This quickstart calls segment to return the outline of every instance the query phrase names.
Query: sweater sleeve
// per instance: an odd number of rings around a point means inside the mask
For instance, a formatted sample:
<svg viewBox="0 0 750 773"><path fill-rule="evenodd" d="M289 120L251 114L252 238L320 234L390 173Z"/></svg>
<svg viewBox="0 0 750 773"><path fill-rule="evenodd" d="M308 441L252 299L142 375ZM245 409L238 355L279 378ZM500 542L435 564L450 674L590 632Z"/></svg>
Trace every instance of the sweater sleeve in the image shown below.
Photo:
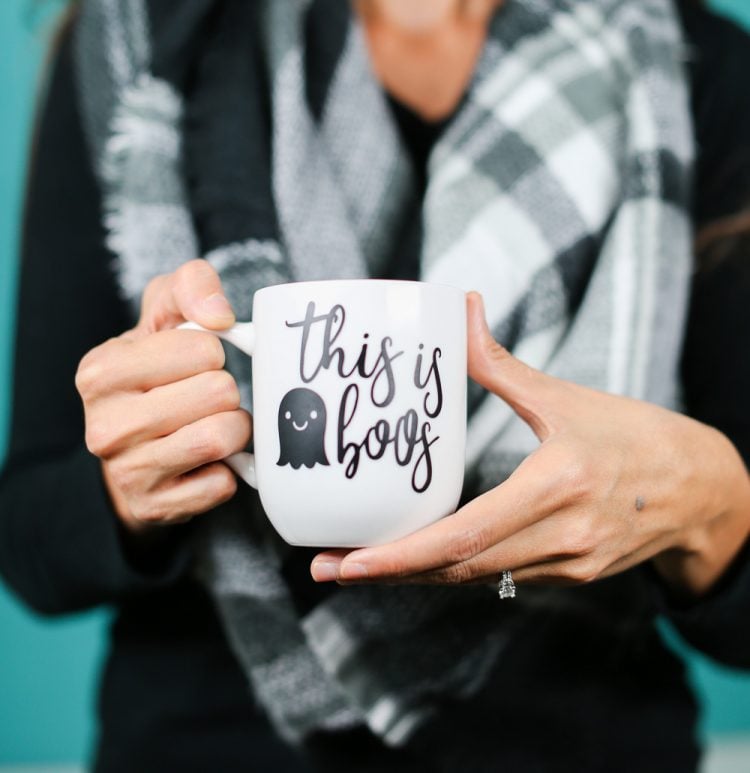
<svg viewBox="0 0 750 773"><path fill-rule="evenodd" d="M126 539L108 498L97 459L85 449L83 411L73 382L78 363L86 351L133 325L126 305L118 296L110 256L104 244L100 196L82 131L74 79L70 34L61 42L38 123L24 215L13 383L13 409L7 459L0 480L0 572L13 590L38 612L53 613L79 609L175 582L190 560L183 528L178 527L149 548L135 547Z"/></svg>
<svg viewBox="0 0 750 773"><path fill-rule="evenodd" d="M692 416L724 432L738 449L746 465L750 464L750 297L750 240L739 240L736 254L726 256L719 264L696 275L683 361L687 410ZM706 654L729 665L750 668L750 544L746 544L723 577L706 597L692 603L671 597L666 588L656 585L659 605L688 641ZM750 181L750 167L747 172Z"/></svg>
<svg viewBox="0 0 750 773"><path fill-rule="evenodd" d="M714 254L700 260L694 279L682 364L686 409L691 416L722 431L733 443L750 468L750 234L719 240ZM686 26L693 43L693 98L698 154L695 220L699 231L708 224L750 209L750 99L746 88L750 71L750 36L732 24L697 7L686 12ZM659 609L670 619L689 642L708 655L729 665L750 668L750 544L745 545L725 574L707 596L692 602L676 598L654 577Z"/></svg>

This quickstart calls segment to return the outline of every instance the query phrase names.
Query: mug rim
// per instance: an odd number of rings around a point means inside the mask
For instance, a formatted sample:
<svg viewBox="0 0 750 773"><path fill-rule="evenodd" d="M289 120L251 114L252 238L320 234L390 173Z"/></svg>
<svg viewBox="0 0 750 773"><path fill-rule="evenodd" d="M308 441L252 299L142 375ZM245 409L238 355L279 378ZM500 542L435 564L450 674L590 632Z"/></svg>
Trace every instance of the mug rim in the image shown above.
<svg viewBox="0 0 750 773"><path fill-rule="evenodd" d="M428 289L432 288L451 291L465 298L468 292L461 288L450 284L429 281L379 278L345 278L343 279L324 279L287 282L263 287L256 290L255 295L289 287L324 285L343 285L351 287L356 287L365 285L370 286L374 284L387 285L405 285Z"/></svg>

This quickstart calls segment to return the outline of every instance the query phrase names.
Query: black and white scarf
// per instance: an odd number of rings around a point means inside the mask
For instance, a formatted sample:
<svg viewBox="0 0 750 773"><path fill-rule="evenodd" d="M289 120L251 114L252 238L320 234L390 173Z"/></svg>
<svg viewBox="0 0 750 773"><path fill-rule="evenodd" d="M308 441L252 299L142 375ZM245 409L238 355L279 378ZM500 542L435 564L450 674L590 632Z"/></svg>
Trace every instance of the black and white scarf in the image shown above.
<svg viewBox="0 0 750 773"><path fill-rule="evenodd" d="M676 404L676 366L690 263L689 223L686 214L691 158L691 134L682 64L682 43L671 0L507 0L495 17L465 100L431 154L422 215L421 279L483 291L489 321L498 339L526 362L564 379L670 406ZM136 306L148 280L201 254L217 268L239 318L249 318L253 291L269 284L306 279L360 277L378 274L416 200L414 174L381 90L371 73L362 30L342 0L184 0L172 4L132 0L86 0L81 11L77 45L81 97L95 165L104 189L106 229L122 294ZM199 573L218 605L228 637L259 699L281 735L296 742L314 730L342 728L364 722L390 745L403 744L445 696L468 697L478 690L523 616L524 605L502 609L487 588L358 587L341 589L300 619L279 569L286 550L259 513L228 510L205 519ZM536 445L530 430L500 399L475 389L470 398L467 465L482 489L501 482ZM231 353L227 362L241 385L244 406L252 408L248 362ZM200 143L201 153L188 153L190 142Z"/></svg>

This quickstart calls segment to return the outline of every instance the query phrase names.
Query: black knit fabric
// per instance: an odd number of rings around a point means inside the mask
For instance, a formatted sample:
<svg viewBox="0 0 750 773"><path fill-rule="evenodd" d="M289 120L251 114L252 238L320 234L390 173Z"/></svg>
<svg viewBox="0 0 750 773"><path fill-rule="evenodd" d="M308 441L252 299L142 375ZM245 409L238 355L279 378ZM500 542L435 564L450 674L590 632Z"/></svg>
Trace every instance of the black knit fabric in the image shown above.
<svg viewBox="0 0 750 773"><path fill-rule="evenodd" d="M133 324L126 305L118 298L100 225L100 194L92 174L77 106L70 47L66 41L58 57L40 125L26 210L14 382L14 411L8 460L0 480L0 570L10 586L33 608L52 615L107 602L117 608L98 706L100 731L94 768L102 773L166 771L454 771L689 771L697 767L696 708L679 661L665 650L652 626L624 624L618 633L563 613L534 618L534 625L520 632L479 694L469 702L452 701L399 752L387 749L364 728L341 734L322 734L311 739L302 756L281 743L255 705L205 592L187 577L190 527L173 529L146 549L127 542L107 499L98 463L84 448L82 413L72 380L78 361L88 349ZM697 54L692 70L700 156L695 218L701 223L750 203L750 101L743 97L750 67L750 48L747 36L703 11L689 11L686 20ZM750 449L747 396L750 391L750 271L746 244L737 242L734 254L697 275L684 360L685 387L690 413L726 431L748 461ZM641 575L644 591L653 593L653 610L668 615L697 647L726 662L750 667L750 559L745 551L708 599L679 606L646 570ZM188 171L197 201L215 200L221 191L200 191L203 165L219 163L212 153L233 154L232 147L216 148L215 134L201 158L201 136L217 130L204 123L198 106L188 116L196 143ZM427 160L430 128L394 105L398 122L418 170ZM311 553L298 553L287 569L302 609L316 603L319 591L305 570ZM158 66L168 73L189 45L200 51L200 42L167 39ZM418 232L394 258L389 273L412 272L419 243ZM196 216L205 244L211 244L212 215L198 203ZM198 79L211 60L196 61L195 69L170 73L174 79ZM588 592L605 594L618 609L617 585L603 581ZM253 196L225 216L244 218ZM273 213L257 209L269 224L274 230ZM153 23L169 30L167 14ZM323 100L311 84L310 101Z"/></svg>

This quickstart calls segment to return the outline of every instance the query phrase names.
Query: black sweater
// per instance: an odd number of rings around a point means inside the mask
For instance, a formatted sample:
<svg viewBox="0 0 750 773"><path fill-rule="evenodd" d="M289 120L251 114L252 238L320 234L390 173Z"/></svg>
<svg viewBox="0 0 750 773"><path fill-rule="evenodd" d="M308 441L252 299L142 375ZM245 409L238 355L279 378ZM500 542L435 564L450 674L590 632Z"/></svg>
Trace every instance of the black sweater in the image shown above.
<svg viewBox="0 0 750 773"><path fill-rule="evenodd" d="M499 770L691 770L698 759L694 736L695 707L678 662L662 646L654 628L612 638L610 632L581 629L575 620L552 619L508 650L501 667L470 706L451 705L403 752L388 752L365 730L311 739L306 761L282 745L254 705L244 678L227 645L207 595L188 575L190 527L176 527L147 552L131 550L108 500L98 461L84 449L82 408L73 384L77 363L87 350L134 324L128 310L117 294L100 221L100 196L81 129L69 41L62 44L40 118L25 215L14 383L14 407L8 459L0 481L0 570L10 586L36 611L53 615L105 603L117 605L111 650L102 679L97 771L307 770L314 763L322 770L472 770L472 748L493 743ZM750 461L750 357L750 252L740 240L731 255L697 275L684 359L685 389L690 414L723 430ZM737 211L750 201L750 104L746 88L750 64L749 39L735 28L701 11L690 11L686 22L696 48L693 85L699 160L695 218L700 224ZM708 598L677 608L652 576L648 581L655 611L668 615L690 641L715 659L750 667L750 562L746 549ZM304 598L313 583L299 561L291 564L292 581ZM403 116L396 115L408 142L416 140Z"/></svg>

